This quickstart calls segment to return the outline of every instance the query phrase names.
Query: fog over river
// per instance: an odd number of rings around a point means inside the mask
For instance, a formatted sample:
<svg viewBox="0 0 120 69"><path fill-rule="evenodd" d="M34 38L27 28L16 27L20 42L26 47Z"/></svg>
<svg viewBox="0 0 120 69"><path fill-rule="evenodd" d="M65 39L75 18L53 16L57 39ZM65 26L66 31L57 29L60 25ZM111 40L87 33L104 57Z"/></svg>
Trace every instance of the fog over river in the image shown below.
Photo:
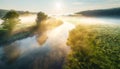
<svg viewBox="0 0 120 69"><path fill-rule="evenodd" d="M59 17L57 18L63 20L63 24L51 30L49 30L45 33L42 35L35 35L19 40L17 40L14 42L13 43L2 46L1 44L0 49L0 69L62 69L62 67L66 58L68 53L70 53L70 47L66 45L66 42L69 35L69 31L75 28L75 25L83 24L87 25L92 24L113 24L120 25L120 21L119 19L105 18L90 18L72 17ZM26 24L34 23L36 18L36 16L32 15L34 16L26 17L20 17L21 23ZM45 40L42 42L40 41ZM1 19L0 22L2 22Z"/></svg>

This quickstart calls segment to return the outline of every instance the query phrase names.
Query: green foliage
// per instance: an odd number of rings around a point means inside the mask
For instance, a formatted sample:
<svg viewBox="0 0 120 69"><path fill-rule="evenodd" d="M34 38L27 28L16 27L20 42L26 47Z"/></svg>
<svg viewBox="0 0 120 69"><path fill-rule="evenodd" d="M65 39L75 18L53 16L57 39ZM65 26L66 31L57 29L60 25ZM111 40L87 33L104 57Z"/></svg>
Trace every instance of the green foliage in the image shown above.
<svg viewBox="0 0 120 69"><path fill-rule="evenodd" d="M4 22L2 23L3 27L3 29L9 30L8 31L8 33L12 33L11 32L14 28L16 25L17 24L19 23L19 18L18 20L19 14L15 11L12 10L7 13L6 14L3 18Z"/></svg>
<svg viewBox="0 0 120 69"><path fill-rule="evenodd" d="M2 25L3 25L3 28L8 30L10 34L11 31L12 33L12 31L16 25L17 24L19 23L19 19L7 19L9 20L5 20Z"/></svg>
<svg viewBox="0 0 120 69"><path fill-rule="evenodd" d="M5 41L9 38L9 35L10 37L13 30L17 23L19 23L18 15L19 16L17 13L18 12L12 11L10 11L7 13L6 14L3 18L4 21L1 26L0 31L0 39L1 39L0 43L4 42Z"/></svg>
<svg viewBox="0 0 120 69"><path fill-rule="evenodd" d="M77 27L73 30L70 32L67 44L70 46L73 52L69 55L68 60L66 62L66 66L65 64L64 69L120 69L120 27L104 26L79 26Z"/></svg>
<svg viewBox="0 0 120 69"><path fill-rule="evenodd" d="M6 14L2 19L4 20L17 18L19 17L19 15L16 11L12 10L6 13Z"/></svg>
<svg viewBox="0 0 120 69"><path fill-rule="evenodd" d="M46 19L47 17L47 15L45 13L41 12L40 11L37 15L37 19L36 22L38 26L41 22L42 21Z"/></svg>

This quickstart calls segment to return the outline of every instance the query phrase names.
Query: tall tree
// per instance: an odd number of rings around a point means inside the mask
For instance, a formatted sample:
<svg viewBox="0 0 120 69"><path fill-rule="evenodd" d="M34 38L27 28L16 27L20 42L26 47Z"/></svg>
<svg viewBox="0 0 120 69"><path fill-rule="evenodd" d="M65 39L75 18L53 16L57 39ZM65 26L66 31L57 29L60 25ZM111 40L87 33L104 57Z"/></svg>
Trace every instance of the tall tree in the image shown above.
<svg viewBox="0 0 120 69"><path fill-rule="evenodd" d="M5 20L10 19L15 19L19 17L19 15L16 11L12 10L10 10L10 11L6 13L6 15L1 19Z"/></svg>
<svg viewBox="0 0 120 69"><path fill-rule="evenodd" d="M38 24L42 22L41 21L46 19L47 17L48 16L44 13L42 12L38 12L40 13L37 13L37 17L36 21L37 25L40 25Z"/></svg>
<svg viewBox="0 0 120 69"><path fill-rule="evenodd" d="M16 25L17 24L19 23L19 15L16 11L12 10L8 12L7 12L5 16L2 18L4 21L2 24L3 25L3 29L9 30L7 31L10 33L11 33Z"/></svg>

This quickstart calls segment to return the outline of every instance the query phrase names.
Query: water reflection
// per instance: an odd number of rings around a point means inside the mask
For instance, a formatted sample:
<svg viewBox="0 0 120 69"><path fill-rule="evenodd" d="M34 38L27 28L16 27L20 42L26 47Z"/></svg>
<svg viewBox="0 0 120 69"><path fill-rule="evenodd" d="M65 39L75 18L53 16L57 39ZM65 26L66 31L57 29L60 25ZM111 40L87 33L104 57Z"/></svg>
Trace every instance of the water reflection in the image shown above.
<svg viewBox="0 0 120 69"><path fill-rule="evenodd" d="M43 25L41 26L45 28L41 28L45 30L44 31L40 29L38 30L37 31L35 35L21 40L18 40L9 45L4 46L0 47L0 52L4 52L0 54L2 57L0 57L0 68L5 69L62 69L62 66L64 63L65 58L70 50L68 46L66 46L66 40L68 36L68 31L69 31L73 28L75 27L71 24L65 22L65 23L61 25L61 23L58 27L58 25L54 25L49 23L46 23L44 27Z"/></svg>
<svg viewBox="0 0 120 69"><path fill-rule="evenodd" d="M38 28L37 33L37 40L40 45L43 45L46 41L48 37L47 32L55 28L63 23L61 20L56 20L55 18L51 18L47 20L41 22ZM54 33L56 33L55 31Z"/></svg>
<svg viewBox="0 0 120 69"><path fill-rule="evenodd" d="M19 46L19 43L12 43L9 47L9 45L4 47L3 49L4 51L4 56L2 57L7 63L11 63L15 61L19 56L20 55L20 51L18 47L16 46Z"/></svg>
<svg viewBox="0 0 120 69"><path fill-rule="evenodd" d="M47 38L48 38L46 33L42 33L40 36L37 36L37 40L40 45L42 45L46 42Z"/></svg>

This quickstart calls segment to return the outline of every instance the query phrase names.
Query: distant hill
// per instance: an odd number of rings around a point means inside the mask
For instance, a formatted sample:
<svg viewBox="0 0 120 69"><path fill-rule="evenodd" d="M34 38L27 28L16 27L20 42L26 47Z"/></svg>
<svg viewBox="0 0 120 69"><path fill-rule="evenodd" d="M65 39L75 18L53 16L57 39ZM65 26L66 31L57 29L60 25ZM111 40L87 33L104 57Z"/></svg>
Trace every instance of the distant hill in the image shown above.
<svg viewBox="0 0 120 69"><path fill-rule="evenodd" d="M23 11L17 11L20 15L24 15L35 14L35 12ZM1 18L9 11L11 10L8 10L0 9L0 18Z"/></svg>
<svg viewBox="0 0 120 69"><path fill-rule="evenodd" d="M75 13L77 14L80 14L84 16L99 16L103 17L101 16L110 17L120 17L120 6L119 8L115 8L107 9L93 10L89 10L80 12Z"/></svg>

